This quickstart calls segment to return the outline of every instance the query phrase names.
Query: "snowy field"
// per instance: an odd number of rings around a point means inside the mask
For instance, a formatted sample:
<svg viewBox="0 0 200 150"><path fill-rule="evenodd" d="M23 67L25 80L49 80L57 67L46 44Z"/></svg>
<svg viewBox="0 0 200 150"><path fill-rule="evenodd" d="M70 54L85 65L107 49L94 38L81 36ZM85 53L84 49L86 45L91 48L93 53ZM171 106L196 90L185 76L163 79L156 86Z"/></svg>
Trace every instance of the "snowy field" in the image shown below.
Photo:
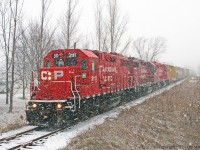
<svg viewBox="0 0 200 150"><path fill-rule="evenodd" d="M6 105L6 95L4 94L0 94L0 135L3 131L7 130L12 129L16 127L24 125L26 121L25 116L25 112L26 104L27 100L23 100L22 97L21 91L18 91L19 94L15 94L13 102L13 111L12 113L8 113L9 111L9 105L10 104Z"/></svg>
<svg viewBox="0 0 200 150"><path fill-rule="evenodd" d="M96 126L97 125L104 123L106 120L111 119L118 116L122 110L135 106L142 103L146 100L159 94L166 90L168 90L174 86L176 85L174 85L155 92L147 96L141 98L114 109L110 111L92 118L87 120L83 122L81 122L67 130L67 131L55 135L50 137L40 146L36 146L32 147L33 149L40 150L50 150L61 149L65 147L71 140L71 139L84 132ZM5 103L5 95L0 95L0 105L1 103L0 110L0 114L1 112L0 119L0 125L1 129L6 127L10 125L19 124L25 124L25 107L26 101L21 99L21 94L16 94L14 100L14 109L13 113L8 113L8 108L9 108ZM15 129L17 130L10 131L9 134L15 133L16 131L20 129ZM7 136L5 135L9 133L5 133L1 135L0 136L1 139L1 136ZM182 82L180 82L176 84L180 84Z"/></svg>

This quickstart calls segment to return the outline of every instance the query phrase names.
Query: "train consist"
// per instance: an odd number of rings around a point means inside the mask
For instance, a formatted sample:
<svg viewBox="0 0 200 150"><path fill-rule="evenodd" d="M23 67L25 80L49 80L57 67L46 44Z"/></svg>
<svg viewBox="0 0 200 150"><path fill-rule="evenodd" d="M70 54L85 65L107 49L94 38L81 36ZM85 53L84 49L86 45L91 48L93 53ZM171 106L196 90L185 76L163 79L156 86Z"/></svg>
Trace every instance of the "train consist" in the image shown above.
<svg viewBox="0 0 200 150"><path fill-rule="evenodd" d="M120 54L114 53L109 53L96 50L80 49L61 49L50 51L44 58L44 62L43 67L39 69L38 76L39 84L35 87L34 74L32 74L32 79L30 89L30 100L27 107L26 113L29 124L36 125L46 124L60 126L68 124L76 119L81 119L105 111L125 102L135 99L135 98L152 92L171 83L184 78L188 76L189 72L188 69L177 67L156 62L146 62L133 57L126 57Z"/></svg>

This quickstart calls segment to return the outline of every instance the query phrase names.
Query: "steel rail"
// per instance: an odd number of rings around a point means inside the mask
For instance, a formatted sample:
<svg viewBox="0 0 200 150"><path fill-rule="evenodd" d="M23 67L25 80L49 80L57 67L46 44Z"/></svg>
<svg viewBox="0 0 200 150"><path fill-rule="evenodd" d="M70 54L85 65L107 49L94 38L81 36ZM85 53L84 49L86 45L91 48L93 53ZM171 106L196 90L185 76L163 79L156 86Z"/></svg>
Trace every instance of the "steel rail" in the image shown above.
<svg viewBox="0 0 200 150"><path fill-rule="evenodd" d="M23 143L21 143L13 147L8 149L9 150L14 150L20 148L26 148L28 146L34 145L32 144L37 141L45 138L56 133L60 132L69 128L71 127L66 127L68 128L64 127L60 129L58 129L56 130L41 136L28 141Z"/></svg>
<svg viewBox="0 0 200 150"><path fill-rule="evenodd" d="M39 128L40 127L34 127L36 128L29 129L25 131L14 134L0 139L0 142L4 141L8 141L13 139L19 136L24 134L35 130Z"/></svg>

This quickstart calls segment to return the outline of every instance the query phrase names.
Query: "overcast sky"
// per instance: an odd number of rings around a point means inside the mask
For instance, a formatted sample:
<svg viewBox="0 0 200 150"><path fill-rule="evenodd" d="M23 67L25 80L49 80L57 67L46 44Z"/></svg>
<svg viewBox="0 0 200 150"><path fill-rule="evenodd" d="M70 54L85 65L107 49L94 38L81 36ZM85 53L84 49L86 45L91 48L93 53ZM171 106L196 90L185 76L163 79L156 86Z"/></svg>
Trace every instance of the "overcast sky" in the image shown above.
<svg viewBox="0 0 200 150"><path fill-rule="evenodd" d="M168 47L165 53L161 57L160 61L171 63L171 64L183 67L191 67L197 69L200 64L200 4L200 0L118 0L120 9L122 14L127 16L129 21L128 28L130 34L133 40L141 36L147 37L155 37L160 36L166 38ZM90 33L94 25L94 8L96 0L80 0L79 7L81 10L81 14L80 23L81 27L80 30L85 33ZM34 18L38 18L40 11L40 6L41 0L25 0L24 7L25 15L26 19ZM65 8L65 4L66 0L53 0L53 4L51 7L51 11L49 14L55 17L51 20L57 22L57 21L63 12Z"/></svg>

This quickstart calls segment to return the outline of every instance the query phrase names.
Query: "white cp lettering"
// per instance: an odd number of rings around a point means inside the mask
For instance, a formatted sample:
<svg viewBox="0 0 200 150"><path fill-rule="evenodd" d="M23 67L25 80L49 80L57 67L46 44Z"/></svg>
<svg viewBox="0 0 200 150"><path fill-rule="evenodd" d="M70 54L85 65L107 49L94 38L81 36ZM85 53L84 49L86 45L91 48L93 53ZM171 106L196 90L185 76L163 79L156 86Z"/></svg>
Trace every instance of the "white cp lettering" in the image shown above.
<svg viewBox="0 0 200 150"><path fill-rule="evenodd" d="M59 78L57 77L62 77L64 75L63 71L54 71L54 79L57 80Z"/></svg>
<svg viewBox="0 0 200 150"><path fill-rule="evenodd" d="M47 73L49 72L45 71L42 71L41 74L41 79L43 80L47 80Z"/></svg>

